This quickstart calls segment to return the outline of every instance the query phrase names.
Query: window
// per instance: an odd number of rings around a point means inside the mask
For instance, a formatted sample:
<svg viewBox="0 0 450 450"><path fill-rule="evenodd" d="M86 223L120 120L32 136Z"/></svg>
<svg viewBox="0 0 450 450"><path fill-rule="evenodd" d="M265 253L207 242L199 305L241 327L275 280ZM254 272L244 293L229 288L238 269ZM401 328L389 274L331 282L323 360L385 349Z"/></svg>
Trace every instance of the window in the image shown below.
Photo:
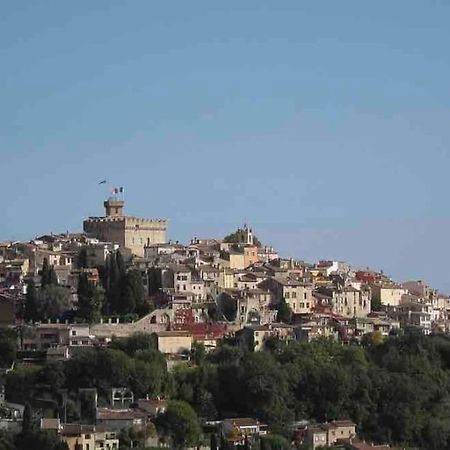
<svg viewBox="0 0 450 450"><path fill-rule="evenodd" d="M307 294L305 291L304 296L305 301L307 298Z"/></svg>
<svg viewBox="0 0 450 450"><path fill-rule="evenodd" d="M76 336L76 330L72 330L71 333L72 336Z"/></svg>
<svg viewBox="0 0 450 450"><path fill-rule="evenodd" d="M296 293L294 290L292 293L292 298L296 298Z"/></svg>
<svg viewBox="0 0 450 450"><path fill-rule="evenodd" d="M285 298L288 299L286 298L290 298L290 293L288 292L285 293Z"/></svg>
<svg viewBox="0 0 450 450"><path fill-rule="evenodd" d="M305 304L303 302L301 303L300 304L300 308L304 308Z"/></svg>

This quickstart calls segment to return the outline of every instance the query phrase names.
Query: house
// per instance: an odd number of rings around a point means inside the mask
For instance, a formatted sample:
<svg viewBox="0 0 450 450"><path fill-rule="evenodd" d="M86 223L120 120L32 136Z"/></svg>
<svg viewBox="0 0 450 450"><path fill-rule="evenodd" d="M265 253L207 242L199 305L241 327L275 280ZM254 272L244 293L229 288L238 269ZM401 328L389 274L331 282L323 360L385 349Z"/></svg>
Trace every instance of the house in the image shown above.
<svg viewBox="0 0 450 450"><path fill-rule="evenodd" d="M87 267L92 268L101 266L105 266L104 265L108 256L116 252L120 247L118 243L106 242L100 242L92 242L87 246L85 247L86 251Z"/></svg>
<svg viewBox="0 0 450 450"><path fill-rule="evenodd" d="M112 431L119 431L125 429L133 428L137 431L140 431L144 429L147 423L148 413L139 409L123 409L101 408L97 408L96 419L96 423L101 426Z"/></svg>
<svg viewBox="0 0 450 450"><path fill-rule="evenodd" d="M424 299L430 299L434 295L435 291L429 286L421 280L415 280L411 281L406 281L402 283L402 287L408 291L411 294Z"/></svg>
<svg viewBox="0 0 450 450"><path fill-rule="evenodd" d="M104 427L95 425L83 425L75 423L70 423L62 424L59 418L42 418L40 424L41 429L53 432L59 436L63 442L65 442L70 450L119 450L119 440L116 432Z"/></svg>
<svg viewBox="0 0 450 450"><path fill-rule="evenodd" d="M383 336L388 336L391 330L395 328L400 328L400 324L399 322L389 318L382 319L382 318L377 317L355 318L350 319L350 323L354 326L354 335L356 338L361 337L366 334L374 332L379 332Z"/></svg>
<svg viewBox="0 0 450 450"><path fill-rule="evenodd" d="M345 317L366 317L371 311L371 293L370 288L363 286L359 289L356 288L350 285L337 284L337 280L334 284L318 287L314 294L316 298L320 297L320 304L327 304L331 307L334 314Z"/></svg>
<svg viewBox="0 0 450 450"><path fill-rule="evenodd" d="M415 326L421 328L425 334L430 334L432 327L432 320L433 308L430 303L408 302L400 305L390 312L391 316L399 321L401 328L404 328L410 326Z"/></svg>
<svg viewBox="0 0 450 450"><path fill-rule="evenodd" d="M315 339L323 337L329 338L338 339L338 332L335 327L335 326L329 323L321 323L318 321L313 319L303 323L295 327L294 331L296 338L296 340L309 342Z"/></svg>
<svg viewBox="0 0 450 450"><path fill-rule="evenodd" d="M228 267L231 269L236 269L241 270L246 268L246 258L243 252L231 250L230 251L227 255L227 261L229 262Z"/></svg>
<svg viewBox="0 0 450 450"><path fill-rule="evenodd" d="M304 283L304 282L286 277L272 277L265 280L259 284L259 288L268 289L276 296L274 300L277 304L283 297L289 306L294 314L307 314L311 312L314 306L313 288L312 285Z"/></svg>
<svg viewBox="0 0 450 450"><path fill-rule="evenodd" d="M260 422L256 419L250 418L234 418L223 420L221 426L221 432L225 439L229 441L233 446L244 445L247 440L252 441L257 437L266 435L268 431L268 426Z"/></svg>
<svg viewBox="0 0 450 450"><path fill-rule="evenodd" d="M260 261L267 262L278 259L279 257L278 253L275 251L273 247L269 246L258 247L258 258Z"/></svg>
<svg viewBox="0 0 450 450"><path fill-rule="evenodd" d="M193 338L191 332L181 331L164 331L155 333L157 340L157 345L158 349L161 353L168 354L181 354L187 352L191 350Z"/></svg>
<svg viewBox="0 0 450 450"><path fill-rule="evenodd" d="M274 321L277 312L271 308L273 301L273 295L267 290L257 288L255 289L249 289L229 291L234 298L236 298L237 312L236 320L242 323L268 323Z"/></svg>
<svg viewBox="0 0 450 450"><path fill-rule="evenodd" d="M90 450L95 449L95 425L84 425L73 423L68 424L63 424L60 433L61 438L67 445L70 450Z"/></svg>
<svg viewBox="0 0 450 450"><path fill-rule="evenodd" d="M340 442L341 441L350 440L356 436L356 424L349 420L336 420L311 426L305 425L303 436L307 444L314 449L320 447L331 446Z"/></svg>
<svg viewBox="0 0 450 450"><path fill-rule="evenodd" d="M235 282L234 275L234 271L229 268L223 266L220 270L219 277L218 286L223 289L229 289L234 288Z"/></svg>
<svg viewBox="0 0 450 450"><path fill-rule="evenodd" d="M30 331L32 331L31 335L24 338L24 349L29 350L45 350L52 347L65 346L74 347L85 346L89 346L93 345L94 337L90 335L90 329L88 324L73 324L50 323L46 324L38 324Z"/></svg>
<svg viewBox="0 0 450 450"><path fill-rule="evenodd" d="M173 276L173 286L176 292L192 292L191 282L192 280L192 275L191 270L189 267L182 265L177 265L172 268Z"/></svg>
<svg viewBox="0 0 450 450"><path fill-rule="evenodd" d="M378 301L381 305L388 306L398 306L401 302L403 297L408 291L404 288L399 285L393 283L385 284L371 284L370 286L372 293L372 300Z"/></svg>
<svg viewBox="0 0 450 450"><path fill-rule="evenodd" d="M246 268L252 265L258 261L259 260L258 251L258 247L255 245L246 245L243 247L244 257L244 267Z"/></svg>
<svg viewBox="0 0 450 450"><path fill-rule="evenodd" d="M229 332L226 324L218 323L212 323L198 322L196 323L188 322L181 324L174 324L174 330L183 331L191 333L193 337L193 341L203 344L206 351L210 351L215 349L222 338Z"/></svg>
<svg viewBox="0 0 450 450"><path fill-rule="evenodd" d="M259 351L264 350L267 340L272 337L278 338L279 340L286 341L294 339L294 330L292 326L280 323L271 323L273 324L259 325L249 325L236 332L236 338L241 345L245 347L252 347L254 351Z"/></svg>
<svg viewBox="0 0 450 450"><path fill-rule="evenodd" d="M138 399L137 405L138 409L145 411L148 415L154 417L162 413L164 413L167 407L167 400L161 399L159 397L155 399Z"/></svg>

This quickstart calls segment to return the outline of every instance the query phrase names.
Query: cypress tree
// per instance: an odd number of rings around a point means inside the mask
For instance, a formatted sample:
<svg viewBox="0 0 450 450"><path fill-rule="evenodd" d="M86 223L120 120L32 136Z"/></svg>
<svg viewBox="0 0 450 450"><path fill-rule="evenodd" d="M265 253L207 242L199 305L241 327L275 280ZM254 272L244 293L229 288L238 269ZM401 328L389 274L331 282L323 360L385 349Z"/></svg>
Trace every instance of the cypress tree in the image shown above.
<svg viewBox="0 0 450 450"><path fill-rule="evenodd" d="M123 259L122 255L118 249L115 254L115 257L117 265L118 270L120 275L123 275L126 271L125 263Z"/></svg>
<svg viewBox="0 0 450 450"><path fill-rule="evenodd" d="M87 250L84 246L79 252L78 254L77 261L77 266L79 269L86 268L87 268Z"/></svg>
<svg viewBox="0 0 450 450"><path fill-rule="evenodd" d="M38 315L37 302L37 294L35 284L32 278L27 282L27 289L25 301L24 316L24 320L28 322L30 321L33 322L37 321L39 319Z"/></svg>
<svg viewBox="0 0 450 450"><path fill-rule="evenodd" d="M48 284L51 285L57 286L59 283L58 284L58 280L53 264L50 268L48 278Z"/></svg>
<svg viewBox="0 0 450 450"><path fill-rule="evenodd" d="M99 317L104 297L102 288L94 286L88 279L86 273L81 273L79 279L77 292L78 300L78 315L90 323L95 322Z"/></svg>
<svg viewBox="0 0 450 450"><path fill-rule="evenodd" d="M277 322L289 323L291 322L292 316L292 312L284 297L280 300L278 307L277 318Z"/></svg>
<svg viewBox="0 0 450 450"><path fill-rule="evenodd" d="M32 411L31 406L27 401L25 404L23 416L22 429L24 433L31 431L34 428L33 415Z"/></svg>
<svg viewBox="0 0 450 450"><path fill-rule="evenodd" d="M43 263L41 271L41 288L44 288L48 283L49 285L49 279L50 279L49 275L50 267L49 269L48 259L45 257L43 261Z"/></svg>
<svg viewBox="0 0 450 450"><path fill-rule="evenodd" d="M218 446L217 437L215 433L212 433L210 436L210 446L211 450L217 450L218 448Z"/></svg>
<svg viewBox="0 0 450 450"><path fill-rule="evenodd" d="M90 304L90 300L93 293L89 282L86 273L81 273L79 277L78 284L77 292L78 302L78 313L83 319L87 319L89 315Z"/></svg>

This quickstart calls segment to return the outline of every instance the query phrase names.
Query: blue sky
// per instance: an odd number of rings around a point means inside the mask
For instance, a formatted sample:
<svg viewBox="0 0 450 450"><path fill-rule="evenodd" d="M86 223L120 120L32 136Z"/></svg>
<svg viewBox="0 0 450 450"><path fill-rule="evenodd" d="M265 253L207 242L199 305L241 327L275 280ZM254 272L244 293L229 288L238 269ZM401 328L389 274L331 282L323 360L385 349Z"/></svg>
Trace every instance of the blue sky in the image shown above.
<svg viewBox="0 0 450 450"><path fill-rule="evenodd" d="M4 3L0 17L0 180L3 207L0 217L0 239L28 239L39 233L81 229L83 217L102 214L101 203L108 190L97 182L103 179L125 188L128 214L170 218L170 237L184 241L195 235L218 237L247 221L263 241L277 245L281 253L307 259L336 258L390 272L396 279L421 278L450 293L448 273L450 206L448 199L450 114L450 2L433 0L323 1L171 1L88 1L66 2L46 0Z"/></svg>

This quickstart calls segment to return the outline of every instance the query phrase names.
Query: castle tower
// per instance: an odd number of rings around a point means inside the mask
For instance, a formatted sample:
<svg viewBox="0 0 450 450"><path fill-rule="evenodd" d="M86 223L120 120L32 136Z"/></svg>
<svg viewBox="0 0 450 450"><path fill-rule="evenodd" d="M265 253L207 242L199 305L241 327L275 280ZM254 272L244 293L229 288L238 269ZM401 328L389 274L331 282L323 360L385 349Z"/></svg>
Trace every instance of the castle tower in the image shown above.
<svg viewBox="0 0 450 450"><path fill-rule="evenodd" d="M121 247L129 249L133 255L144 257L144 246L154 244L165 243L168 221L163 219L147 219L124 215L124 200L111 195L103 204L105 208L105 216L101 217L90 217L83 222L83 229L88 236L94 237L103 242L110 242L119 244Z"/></svg>
<svg viewBox="0 0 450 450"><path fill-rule="evenodd" d="M111 197L104 201L105 212L105 216L108 217L119 217L123 216L124 201L113 197Z"/></svg>

